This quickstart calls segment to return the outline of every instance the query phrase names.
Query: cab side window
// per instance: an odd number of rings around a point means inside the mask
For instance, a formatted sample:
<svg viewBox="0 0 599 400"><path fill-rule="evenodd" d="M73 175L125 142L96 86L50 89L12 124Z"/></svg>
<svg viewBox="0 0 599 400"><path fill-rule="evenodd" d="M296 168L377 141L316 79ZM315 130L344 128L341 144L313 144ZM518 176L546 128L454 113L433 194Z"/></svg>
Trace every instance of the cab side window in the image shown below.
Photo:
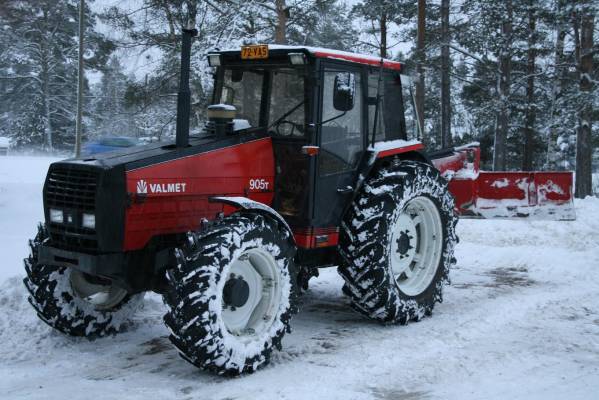
<svg viewBox="0 0 599 400"><path fill-rule="evenodd" d="M414 139L418 139L420 136L418 128L418 124L417 115L415 107L415 101L413 96L414 94L410 86L409 78L406 78L406 82L402 81L403 103L404 110L405 116L405 120L406 138L409 140Z"/></svg>
<svg viewBox="0 0 599 400"><path fill-rule="evenodd" d="M355 83L354 102L353 108L345 112L335 109L333 100L335 84L335 78L341 73L348 73L344 71L327 69L324 73L322 105L323 103L321 134L321 140L319 160L319 167L320 175L326 175L353 170L357 165L364 149L364 143L362 133L362 92L361 81L359 72L351 72Z"/></svg>
<svg viewBox="0 0 599 400"><path fill-rule="evenodd" d="M401 117L403 114L402 85L399 73L388 71L384 71L382 76L379 111L376 130L375 141L389 141L399 139L404 137L405 127ZM368 96L372 98L376 97L377 93L380 70L374 68L369 71L368 80ZM376 106L373 104L368 106L368 131L370 135L374 127L374 118Z"/></svg>
<svg viewBox="0 0 599 400"><path fill-rule="evenodd" d="M270 112L268 125L270 126L277 121L279 121L274 127L273 134L282 137L304 137L305 105L306 103L304 85L305 78L304 74L299 74L297 69L285 69L281 68L274 71L272 75L272 86L270 100Z"/></svg>
<svg viewBox="0 0 599 400"><path fill-rule="evenodd" d="M369 98L374 98L377 96L378 82L379 78L378 69L374 69L369 72L368 77L368 94ZM376 133L375 137L375 141L385 141L385 130L383 114L383 110L382 103L383 99L381 99L381 103L379 107L379 114L377 120ZM368 132L369 138L374 128L374 119L376 107L374 104L368 104Z"/></svg>

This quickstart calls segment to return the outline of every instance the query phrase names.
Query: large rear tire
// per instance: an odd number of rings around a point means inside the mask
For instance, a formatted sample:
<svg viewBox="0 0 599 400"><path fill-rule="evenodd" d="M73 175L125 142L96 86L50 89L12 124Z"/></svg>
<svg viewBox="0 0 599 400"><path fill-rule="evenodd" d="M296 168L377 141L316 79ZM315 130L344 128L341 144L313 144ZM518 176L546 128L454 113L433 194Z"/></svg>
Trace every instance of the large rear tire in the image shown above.
<svg viewBox="0 0 599 400"><path fill-rule="evenodd" d="M188 243L177 251L178 266L167 273L170 287L163 299L170 309L163 319L171 332L170 339L183 358L200 368L224 375L236 375L253 372L269 361L273 348L280 348L283 335L288 331L291 314L295 311L296 279L297 275L293 261L295 250L290 233L275 220L260 214L245 213L229 216L201 233L190 233Z"/></svg>
<svg viewBox="0 0 599 400"><path fill-rule="evenodd" d="M386 323L405 323L418 320L431 313L436 302L442 302L442 286L449 281L448 274L451 266L455 264L454 249L457 238L455 231L457 220L454 210L454 201L447 189L447 183L435 168L423 163L414 161L403 161L398 164L376 171L366 183L347 214L342 225L340 244L342 262L338 270L345 281L344 292L351 298L353 307L367 317Z"/></svg>
<svg viewBox="0 0 599 400"><path fill-rule="evenodd" d="M141 305L143 300L143 294L129 295L127 291L112 284L108 281L90 276L69 268L38 264L38 248L48 237L46 228L40 224L35 238L29 241L30 249L30 255L23 261L27 275L23 281L29 293L28 300L36 311L39 318L53 328L63 333L74 336L83 336L93 338L117 333L123 329L130 318Z"/></svg>

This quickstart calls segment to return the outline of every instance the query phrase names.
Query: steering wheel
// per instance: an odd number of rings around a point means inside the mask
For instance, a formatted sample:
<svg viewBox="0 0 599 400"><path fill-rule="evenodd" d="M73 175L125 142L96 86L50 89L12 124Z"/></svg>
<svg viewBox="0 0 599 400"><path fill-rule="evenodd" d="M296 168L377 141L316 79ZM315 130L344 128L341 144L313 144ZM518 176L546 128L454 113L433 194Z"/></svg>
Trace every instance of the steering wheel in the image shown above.
<svg viewBox="0 0 599 400"><path fill-rule="evenodd" d="M278 136L294 136L294 133L296 129L301 133L303 134L303 130L301 125L291 121L287 120L282 120L276 124L276 126L275 130ZM287 124L292 126L291 132L289 133L284 133L280 131L280 126L285 125L283 124Z"/></svg>
<svg viewBox="0 0 599 400"><path fill-rule="evenodd" d="M341 125L338 121L339 120L334 120L327 122L325 126L330 126L342 128L345 127Z"/></svg>

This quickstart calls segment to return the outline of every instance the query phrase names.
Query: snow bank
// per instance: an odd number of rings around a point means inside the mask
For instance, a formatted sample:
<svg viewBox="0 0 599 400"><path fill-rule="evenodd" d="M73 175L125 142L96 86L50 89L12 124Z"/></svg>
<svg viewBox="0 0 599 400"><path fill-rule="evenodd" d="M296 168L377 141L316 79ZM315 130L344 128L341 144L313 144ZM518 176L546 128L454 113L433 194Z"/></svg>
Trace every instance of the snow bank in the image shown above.
<svg viewBox="0 0 599 400"><path fill-rule="evenodd" d="M13 183L43 185L49 164L60 159L56 158L27 156L8 156L0 158L0 184L15 184Z"/></svg>
<svg viewBox="0 0 599 400"><path fill-rule="evenodd" d="M22 260L27 253L27 240L35 234L37 225L43 218L42 188L49 164L58 159L45 157L8 156L0 158L0 247L3 262L0 267L0 283L8 277L16 275L23 275Z"/></svg>

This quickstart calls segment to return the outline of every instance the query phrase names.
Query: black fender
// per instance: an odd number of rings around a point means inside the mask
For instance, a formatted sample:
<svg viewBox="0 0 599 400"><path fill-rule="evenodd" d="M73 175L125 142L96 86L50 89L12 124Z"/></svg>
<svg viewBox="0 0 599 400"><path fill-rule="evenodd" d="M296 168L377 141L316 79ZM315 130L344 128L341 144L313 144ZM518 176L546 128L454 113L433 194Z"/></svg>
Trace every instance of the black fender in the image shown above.
<svg viewBox="0 0 599 400"><path fill-rule="evenodd" d="M418 161L429 165L434 166L430 158L425 151L415 150L392 155L382 158L377 158L377 152L369 149L364 156L359 166L359 175L350 199L346 205L342 214L342 220L346 213L363 186L363 185L372 172L386 163L390 163L397 159L404 160Z"/></svg>
<svg viewBox="0 0 599 400"><path fill-rule="evenodd" d="M245 197L212 197L208 200L211 202L222 203L245 210L249 210L268 215L281 223L281 225L285 227L289 233L295 246L295 239L292 230L284 218L277 212L269 206L263 203L258 202Z"/></svg>
<svg viewBox="0 0 599 400"><path fill-rule="evenodd" d="M391 163L395 160L403 160L418 161L434 167L434 165L426 152L418 150L414 150L402 153L392 155L382 158L377 158L377 152L370 150L368 150L366 154L362 159L362 161L359 167L360 174L354 192L354 197L358 193L366 179L369 177L372 171L385 165L385 163Z"/></svg>
<svg viewBox="0 0 599 400"><path fill-rule="evenodd" d="M419 150L414 150L403 153L400 153L382 158L377 160L377 163L384 162L388 160L398 159L403 160L418 161L429 165L434 166L432 162L431 158L425 151Z"/></svg>

